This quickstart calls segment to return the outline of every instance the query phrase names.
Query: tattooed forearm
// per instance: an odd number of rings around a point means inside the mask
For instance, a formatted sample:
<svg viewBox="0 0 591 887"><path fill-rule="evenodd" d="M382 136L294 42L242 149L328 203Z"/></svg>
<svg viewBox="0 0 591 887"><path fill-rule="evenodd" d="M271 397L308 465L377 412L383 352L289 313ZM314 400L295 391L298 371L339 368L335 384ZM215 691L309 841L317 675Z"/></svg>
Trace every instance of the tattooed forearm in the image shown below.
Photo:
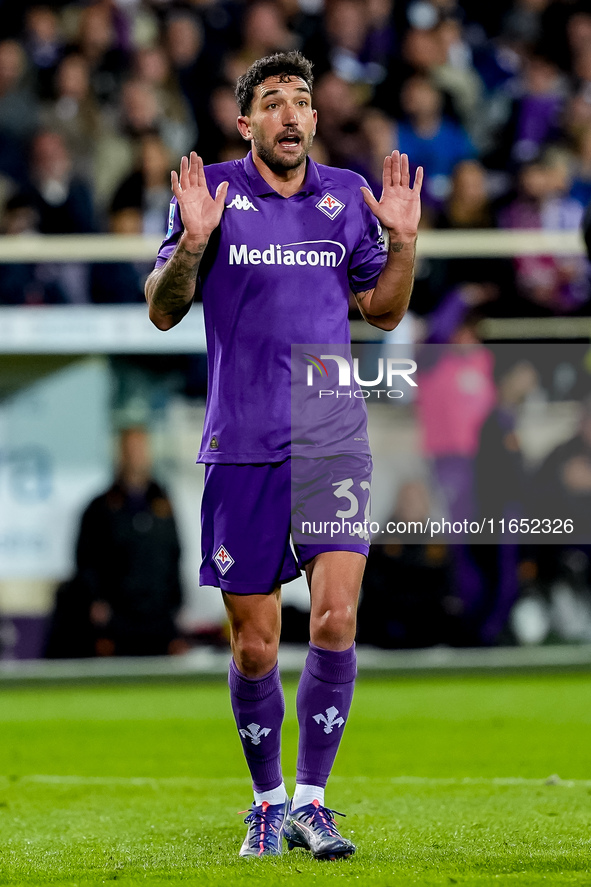
<svg viewBox="0 0 591 887"><path fill-rule="evenodd" d="M416 240L406 242L390 239L388 246L388 258L374 289L356 294L356 301L363 317L371 324L381 329L390 330L395 328L402 318L408 306L414 279L414 269L416 246Z"/></svg>
<svg viewBox="0 0 591 887"><path fill-rule="evenodd" d="M197 245L195 251L188 249L181 239L173 255L163 267L152 272L146 283L146 298L150 307L150 318L160 329L166 329L178 322L188 311L194 295L196 281L200 263L207 245L206 241Z"/></svg>

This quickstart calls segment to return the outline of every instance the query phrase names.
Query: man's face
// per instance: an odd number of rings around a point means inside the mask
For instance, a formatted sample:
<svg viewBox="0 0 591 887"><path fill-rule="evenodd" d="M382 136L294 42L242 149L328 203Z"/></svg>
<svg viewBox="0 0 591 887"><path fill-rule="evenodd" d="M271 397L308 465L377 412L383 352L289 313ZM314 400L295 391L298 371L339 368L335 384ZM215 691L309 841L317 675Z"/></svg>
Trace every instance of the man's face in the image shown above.
<svg viewBox="0 0 591 887"><path fill-rule="evenodd" d="M292 77L284 83L278 75L268 78L255 88L249 116L238 117L238 128L244 138L253 142L253 150L271 170L279 173L299 167L305 160L310 150L316 129L316 112L312 109L310 92L304 81L296 77Z"/></svg>

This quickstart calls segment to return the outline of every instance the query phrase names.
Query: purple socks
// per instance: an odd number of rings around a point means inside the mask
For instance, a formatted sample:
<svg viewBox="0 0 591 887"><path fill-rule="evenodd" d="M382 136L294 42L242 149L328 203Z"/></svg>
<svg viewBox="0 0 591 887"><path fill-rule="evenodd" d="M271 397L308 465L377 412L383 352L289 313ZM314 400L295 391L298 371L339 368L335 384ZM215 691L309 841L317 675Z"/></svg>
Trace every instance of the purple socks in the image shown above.
<svg viewBox="0 0 591 887"><path fill-rule="evenodd" d="M305 785L320 787L326 786L350 709L356 673L355 643L348 650L336 652L311 645L297 691L297 712L300 732L297 767L297 787ZM229 671L229 683L232 707L255 791L259 793L267 792L282 785L280 758L281 730L285 708L284 699L277 665L266 675L258 679L249 678L240 673L232 658Z"/></svg>
<svg viewBox="0 0 591 887"><path fill-rule="evenodd" d="M245 756L252 776L254 791L265 792L280 786L282 782L280 759L281 731L285 708L284 698L277 665L266 675L261 678L248 678L239 671L232 658L229 671L229 684L232 708L242 742Z"/></svg>
<svg viewBox="0 0 591 887"><path fill-rule="evenodd" d="M355 644L345 651L337 652L317 647L310 642L310 648L297 691L297 712L300 732L297 767L297 784L310 784L316 786L325 786L337 753L352 701L356 671L356 659Z"/></svg>

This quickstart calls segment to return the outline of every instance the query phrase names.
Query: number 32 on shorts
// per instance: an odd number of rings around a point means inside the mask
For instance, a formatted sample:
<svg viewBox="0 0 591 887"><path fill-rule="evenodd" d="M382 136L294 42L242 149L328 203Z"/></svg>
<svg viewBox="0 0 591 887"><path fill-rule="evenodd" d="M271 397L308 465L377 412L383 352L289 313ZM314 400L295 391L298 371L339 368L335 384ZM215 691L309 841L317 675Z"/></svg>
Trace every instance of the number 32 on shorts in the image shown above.
<svg viewBox="0 0 591 887"><path fill-rule="evenodd" d="M350 505L346 508L339 508L336 512L336 517L342 520L353 520L357 518L355 522L358 526L352 526L353 534L369 541L369 528L371 503L370 482L364 480L357 485L360 491L359 496L351 489L356 486L354 480L350 477L332 484L334 488L333 494L338 500L346 499ZM361 518L360 505L360 499L363 503L363 513Z"/></svg>

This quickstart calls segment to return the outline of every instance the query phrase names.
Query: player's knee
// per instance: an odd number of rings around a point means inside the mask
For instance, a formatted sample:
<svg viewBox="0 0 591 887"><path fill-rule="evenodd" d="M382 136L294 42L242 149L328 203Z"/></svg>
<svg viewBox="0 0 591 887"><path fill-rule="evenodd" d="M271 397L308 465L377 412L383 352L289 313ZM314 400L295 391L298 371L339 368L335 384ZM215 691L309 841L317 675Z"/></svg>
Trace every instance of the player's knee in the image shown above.
<svg viewBox="0 0 591 887"><path fill-rule="evenodd" d="M238 635L233 646L233 652L237 667L244 674L249 677L259 677L269 672L274 666L277 660L278 646L278 639L267 637Z"/></svg>
<svg viewBox="0 0 591 887"><path fill-rule="evenodd" d="M313 644L330 649L342 648L343 644L352 645L355 636L356 626L356 608L352 606L339 606L323 609L318 613L313 614L311 621L311 640Z"/></svg>

